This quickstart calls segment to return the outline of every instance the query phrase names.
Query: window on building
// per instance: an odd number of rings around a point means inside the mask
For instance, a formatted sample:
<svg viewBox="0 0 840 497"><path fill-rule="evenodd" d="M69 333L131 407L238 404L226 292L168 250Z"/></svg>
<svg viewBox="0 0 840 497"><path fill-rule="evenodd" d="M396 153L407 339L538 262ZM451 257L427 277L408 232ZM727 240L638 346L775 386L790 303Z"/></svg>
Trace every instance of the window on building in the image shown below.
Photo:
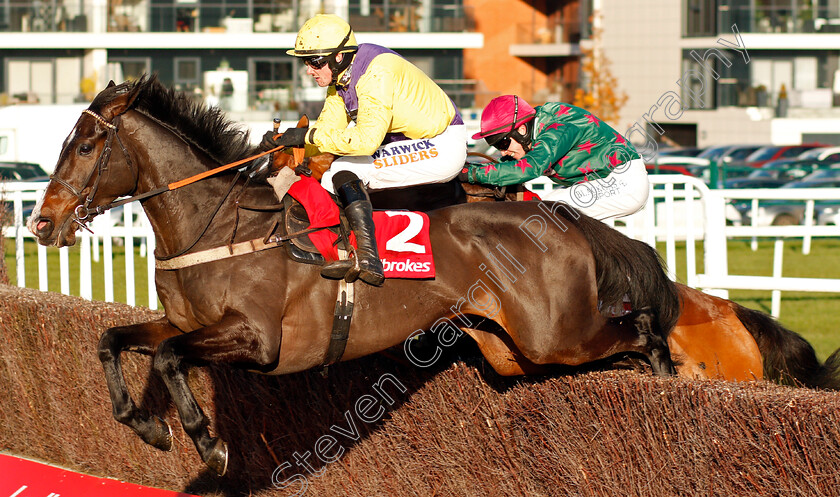
<svg viewBox="0 0 840 497"><path fill-rule="evenodd" d="M116 81L137 80L141 75L151 73L151 63L149 58L145 57L121 57L119 58L111 58L109 61L109 68L112 72L109 79Z"/></svg>
<svg viewBox="0 0 840 497"><path fill-rule="evenodd" d="M295 6L292 0L253 0L253 13L254 23L253 28L255 32L291 32L295 31Z"/></svg>
<svg viewBox="0 0 840 497"><path fill-rule="evenodd" d="M174 60L174 83L179 86L184 90L190 90L201 86L200 58L196 57L176 57Z"/></svg>
<svg viewBox="0 0 840 497"><path fill-rule="evenodd" d="M713 58L705 62L699 62L690 57L684 55L682 67L683 69L679 84L681 91L680 97L685 108L694 109L703 109L707 110L716 108L715 97L717 91L715 74L715 59Z"/></svg>
<svg viewBox="0 0 840 497"><path fill-rule="evenodd" d="M293 95L293 66L296 61L286 56L273 58L250 58L249 63L249 72L252 76L250 92L252 101L259 110L269 110L275 112L281 112L289 110L298 111L292 107L299 99L297 95Z"/></svg>
<svg viewBox="0 0 840 497"><path fill-rule="evenodd" d="M718 10L717 4L717 0L683 0L683 4L684 36L690 37L703 36L711 36L717 33L716 18Z"/></svg>

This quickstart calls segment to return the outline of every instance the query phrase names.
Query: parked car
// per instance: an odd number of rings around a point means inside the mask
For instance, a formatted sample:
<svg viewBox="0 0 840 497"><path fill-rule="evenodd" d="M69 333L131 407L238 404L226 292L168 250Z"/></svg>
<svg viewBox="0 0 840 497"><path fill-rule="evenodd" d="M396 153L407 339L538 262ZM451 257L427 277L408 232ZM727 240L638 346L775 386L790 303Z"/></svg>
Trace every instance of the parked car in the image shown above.
<svg viewBox="0 0 840 497"><path fill-rule="evenodd" d="M718 177L718 184L723 187L722 178L729 178L742 177L748 175L753 169L745 165L744 160L747 156L762 146L760 145L724 145L711 147L707 149L696 158L702 160L706 163L697 165L706 168L702 172L698 171L697 175L702 177L707 184L711 184L711 178L712 174L711 167L714 166L723 168L717 171Z"/></svg>
<svg viewBox="0 0 840 497"><path fill-rule="evenodd" d="M773 145L762 147L746 157L745 161L747 166L754 167L760 167L769 162L781 159L794 158L801 154L802 152L816 148L825 147L827 145L816 143L811 144L793 145Z"/></svg>
<svg viewBox="0 0 840 497"><path fill-rule="evenodd" d="M709 163L710 163L708 159L701 158L693 156L671 155L657 157L651 164L660 165L687 166L704 166L708 167Z"/></svg>
<svg viewBox="0 0 840 497"><path fill-rule="evenodd" d="M717 146L712 146L705 149L704 151L697 155L697 159L705 159L709 163L713 161L717 161L728 149L732 148L732 145L719 145Z"/></svg>
<svg viewBox="0 0 840 497"><path fill-rule="evenodd" d="M821 161L814 159L783 159L765 163L762 167L751 172L748 177L753 178L764 178L783 179L789 181L801 180L806 176L818 170L831 167L839 163L832 161Z"/></svg>
<svg viewBox="0 0 840 497"><path fill-rule="evenodd" d="M759 203L756 220L756 226L771 226L798 225L803 223L805 210L805 202L797 200L767 200ZM791 188L840 188L840 179L832 179L828 180L806 181L794 181L780 187L780 189ZM742 215L742 223L746 225L752 222L751 202L746 200L734 203L736 208ZM840 198L836 201L821 201L815 202L815 219L819 223L819 214L829 207L840 206Z"/></svg>
<svg viewBox="0 0 840 497"><path fill-rule="evenodd" d="M801 153L797 158L802 159L812 159L828 161L840 162L840 147L833 146L831 147L821 147L812 149Z"/></svg>
<svg viewBox="0 0 840 497"><path fill-rule="evenodd" d="M778 188L789 182L788 180L776 178L758 177L747 177L743 177L727 179L724 183L724 188L731 189L758 188Z"/></svg>
<svg viewBox="0 0 840 497"><path fill-rule="evenodd" d="M48 175L38 164L23 162L0 162L0 181L30 181L40 179L38 178L48 179Z"/></svg>
<svg viewBox="0 0 840 497"><path fill-rule="evenodd" d="M723 162L728 168L739 167L747 167L746 158L761 148L761 145L736 145L727 150L720 156L719 160Z"/></svg>
<svg viewBox="0 0 840 497"><path fill-rule="evenodd" d="M828 206L815 207L818 225L832 225L836 226L840 225L840 205L830 205Z"/></svg>
<svg viewBox="0 0 840 497"><path fill-rule="evenodd" d="M840 163L835 163L830 166L814 171L802 178L802 181L812 181L810 182L838 179L840 179Z"/></svg>
<svg viewBox="0 0 840 497"><path fill-rule="evenodd" d="M668 157L696 157L706 149L703 147L673 147L675 148L661 149L658 150L656 160Z"/></svg>
<svg viewBox="0 0 840 497"><path fill-rule="evenodd" d="M37 164L24 162L0 162L0 183L7 181L13 182L28 181L46 181L50 178L45 171ZM3 203L4 216L2 222L6 226L13 224L14 206L12 200L4 200ZM35 206L35 202L31 201L24 201L22 208L22 212L24 221L28 218Z"/></svg>
<svg viewBox="0 0 840 497"><path fill-rule="evenodd" d="M690 169L682 165L662 164L646 164L646 169L649 174L681 174L689 176L694 176Z"/></svg>

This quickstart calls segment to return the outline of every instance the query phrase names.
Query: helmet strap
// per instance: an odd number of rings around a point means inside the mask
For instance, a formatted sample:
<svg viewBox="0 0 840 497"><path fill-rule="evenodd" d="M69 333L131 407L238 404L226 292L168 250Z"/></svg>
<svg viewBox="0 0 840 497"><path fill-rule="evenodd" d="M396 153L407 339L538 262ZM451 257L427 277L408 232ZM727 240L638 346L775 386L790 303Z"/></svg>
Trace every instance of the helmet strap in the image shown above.
<svg viewBox="0 0 840 497"><path fill-rule="evenodd" d="M518 127L513 130L510 136L521 145L526 153L531 150L532 141L531 139L533 127L534 120L530 120L519 125L521 126L525 125L526 129L525 134L519 134Z"/></svg>
<svg viewBox="0 0 840 497"><path fill-rule="evenodd" d="M518 142L523 148L525 152L530 151L531 145L531 128L528 123L522 123L517 127L518 111L518 96L514 94L514 111L510 134L511 138ZM518 127L525 124L526 128L526 132L523 134L519 134Z"/></svg>
<svg viewBox="0 0 840 497"><path fill-rule="evenodd" d="M354 57L354 52L346 52L342 55L342 59L341 63L336 60L338 55L345 46L353 30L349 30L347 34L336 48L332 50L332 54L328 61L328 65L331 69L332 77L331 83L332 85L336 84L338 76L350 65Z"/></svg>

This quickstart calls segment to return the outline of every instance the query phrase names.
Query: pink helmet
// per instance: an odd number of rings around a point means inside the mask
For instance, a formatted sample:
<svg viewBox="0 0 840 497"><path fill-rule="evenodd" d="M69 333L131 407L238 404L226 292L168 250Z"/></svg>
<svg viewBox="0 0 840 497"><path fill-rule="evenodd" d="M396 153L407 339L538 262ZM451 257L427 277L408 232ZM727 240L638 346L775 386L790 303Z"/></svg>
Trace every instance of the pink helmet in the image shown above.
<svg viewBox="0 0 840 497"><path fill-rule="evenodd" d="M473 135L472 139L476 140L492 135L509 132L521 124L533 119L536 113L534 109L523 99L514 95L503 95L490 101L483 111L481 118L481 131Z"/></svg>

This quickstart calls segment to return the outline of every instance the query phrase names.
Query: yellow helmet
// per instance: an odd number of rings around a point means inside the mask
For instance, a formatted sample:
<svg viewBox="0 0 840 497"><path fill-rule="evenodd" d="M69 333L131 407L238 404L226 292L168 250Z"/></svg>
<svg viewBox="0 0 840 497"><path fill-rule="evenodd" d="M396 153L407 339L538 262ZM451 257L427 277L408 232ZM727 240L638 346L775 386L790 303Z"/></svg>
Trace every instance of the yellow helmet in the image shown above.
<svg viewBox="0 0 840 497"><path fill-rule="evenodd" d="M302 57L323 56L346 52L355 52L358 48L357 41L350 25L338 16L330 14L319 14L304 23L298 32L295 43L295 48L286 52L290 56Z"/></svg>

